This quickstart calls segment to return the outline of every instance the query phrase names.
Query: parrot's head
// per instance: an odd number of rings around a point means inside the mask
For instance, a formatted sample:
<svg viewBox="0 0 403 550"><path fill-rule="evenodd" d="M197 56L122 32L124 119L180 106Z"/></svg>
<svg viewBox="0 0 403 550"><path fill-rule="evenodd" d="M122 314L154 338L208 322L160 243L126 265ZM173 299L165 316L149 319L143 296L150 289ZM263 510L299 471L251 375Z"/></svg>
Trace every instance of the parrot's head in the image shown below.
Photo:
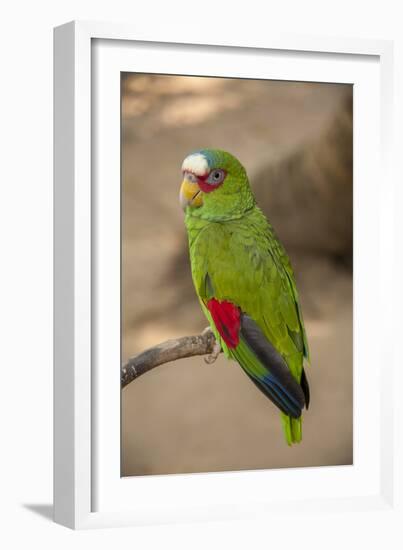
<svg viewBox="0 0 403 550"><path fill-rule="evenodd" d="M220 219L229 219L240 216L246 211L253 207L255 203L246 172L241 163L229 153L221 150L209 149L204 149L188 154L182 165L183 180L180 191L180 203L185 212L201 217Z"/></svg>

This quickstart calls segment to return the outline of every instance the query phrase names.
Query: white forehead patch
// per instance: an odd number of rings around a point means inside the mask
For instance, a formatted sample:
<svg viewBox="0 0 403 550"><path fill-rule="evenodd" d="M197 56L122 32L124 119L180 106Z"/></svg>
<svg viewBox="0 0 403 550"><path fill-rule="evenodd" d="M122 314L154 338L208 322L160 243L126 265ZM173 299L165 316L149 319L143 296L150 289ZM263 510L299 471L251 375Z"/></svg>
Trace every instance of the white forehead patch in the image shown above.
<svg viewBox="0 0 403 550"><path fill-rule="evenodd" d="M185 158L182 165L182 171L188 171L198 176L203 176L209 172L209 168L207 160L202 154L198 153L194 153Z"/></svg>

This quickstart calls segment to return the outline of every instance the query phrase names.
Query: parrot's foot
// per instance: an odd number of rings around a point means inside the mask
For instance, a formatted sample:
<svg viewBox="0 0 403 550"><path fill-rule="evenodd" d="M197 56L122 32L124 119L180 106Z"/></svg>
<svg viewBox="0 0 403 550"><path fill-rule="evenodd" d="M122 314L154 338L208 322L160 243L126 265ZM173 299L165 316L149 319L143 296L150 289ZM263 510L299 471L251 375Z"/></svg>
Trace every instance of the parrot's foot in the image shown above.
<svg viewBox="0 0 403 550"><path fill-rule="evenodd" d="M205 363L209 364L213 364L214 363L221 352L221 346L219 342L215 341L213 348L213 350L211 354L204 358Z"/></svg>

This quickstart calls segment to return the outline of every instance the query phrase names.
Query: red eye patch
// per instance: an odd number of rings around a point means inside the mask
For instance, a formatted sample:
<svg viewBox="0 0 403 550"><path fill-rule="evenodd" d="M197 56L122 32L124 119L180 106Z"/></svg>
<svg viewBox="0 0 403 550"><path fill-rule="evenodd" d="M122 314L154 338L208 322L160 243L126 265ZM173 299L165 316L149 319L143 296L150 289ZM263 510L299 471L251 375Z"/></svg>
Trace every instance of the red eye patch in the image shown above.
<svg viewBox="0 0 403 550"><path fill-rule="evenodd" d="M214 190L222 184L225 179L226 175L226 171L221 169L213 169L210 173L205 176L198 176L198 184L200 188L203 192L208 193Z"/></svg>

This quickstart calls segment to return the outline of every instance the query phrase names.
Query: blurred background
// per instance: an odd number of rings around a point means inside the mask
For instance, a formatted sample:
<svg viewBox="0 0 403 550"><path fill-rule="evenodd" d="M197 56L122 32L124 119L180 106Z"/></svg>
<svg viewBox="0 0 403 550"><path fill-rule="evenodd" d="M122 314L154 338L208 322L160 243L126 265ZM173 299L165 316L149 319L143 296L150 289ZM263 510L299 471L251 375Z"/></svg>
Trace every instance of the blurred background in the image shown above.
<svg viewBox="0 0 403 550"><path fill-rule="evenodd" d="M169 338L200 333L207 325L194 293L189 265L187 239L178 200L182 160L190 151L205 147L226 149L238 158L246 168L257 199L289 253L295 271L311 353L312 366L307 371L311 389L311 408L304 414L303 443L289 448L284 441L278 411L243 373L238 365L221 356L210 366L200 356L160 366L129 384L122 392L122 476L137 475L352 464L352 434L352 85L131 74L122 74L122 361Z"/></svg>

